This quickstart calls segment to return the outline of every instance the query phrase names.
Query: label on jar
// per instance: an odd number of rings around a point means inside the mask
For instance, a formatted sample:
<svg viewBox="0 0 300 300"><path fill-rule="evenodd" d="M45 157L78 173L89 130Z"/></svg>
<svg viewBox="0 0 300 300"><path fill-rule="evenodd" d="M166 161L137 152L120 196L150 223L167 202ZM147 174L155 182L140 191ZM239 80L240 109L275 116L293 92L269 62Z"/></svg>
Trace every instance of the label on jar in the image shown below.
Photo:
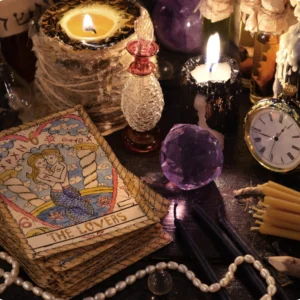
<svg viewBox="0 0 300 300"><path fill-rule="evenodd" d="M31 18L41 15L45 8L49 5L53 3L53 0L2 0L0 3L0 38L11 36L22 32L28 30L28 24Z"/></svg>

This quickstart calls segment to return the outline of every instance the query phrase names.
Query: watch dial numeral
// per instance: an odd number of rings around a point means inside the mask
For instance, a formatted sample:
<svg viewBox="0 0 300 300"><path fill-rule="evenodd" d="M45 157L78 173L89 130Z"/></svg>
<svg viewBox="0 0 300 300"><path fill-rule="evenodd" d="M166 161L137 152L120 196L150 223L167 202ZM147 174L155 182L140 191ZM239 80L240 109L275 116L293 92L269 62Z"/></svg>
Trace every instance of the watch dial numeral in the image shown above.
<svg viewBox="0 0 300 300"><path fill-rule="evenodd" d="M258 151L262 154L265 152L266 148L264 147L262 148Z"/></svg>
<svg viewBox="0 0 300 300"><path fill-rule="evenodd" d="M261 142L261 138L259 137L255 138L254 139L254 140L256 143Z"/></svg>
<svg viewBox="0 0 300 300"><path fill-rule="evenodd" d="M300 148L294 145L293 144L292 148L298 151L300 151Z"/></svg>
<svg viewBox="0 0 300 300"><path fill-rule="evenodd" d="M284 161L282 157L281 156L281 161L283 165L284 163Z"/></svg>
<svg viewBox="0 0 300 300"><path fill-rule="evenodd" d="M273 117L271 113L267 114L269 115L270 121L274 122L273 121Z"/></svg>
<svg viewBox="0 0 300 300"><path fill-rule="evenodd" d="M279 123L282 123L283 121L283 114L281 112L279 119Z"/></svg>
<svg viewBox="0 0 300 300"><path fill-rule="evenodd" d="M260 118L259 119L265 126L266 123Z"/></svg>
<svg viewBox="0 0 300 300"><path fill-rule="evenodd" d="M295 159L293 155L289 152L287 154L291 160L294 160Z"/></svg>
<svg viewBox="0 0 300 300"><path fill-rule="evenodd" d="M273 154L271 153L269 158L270 162L273 162Z"/></svg>
<svg viewBox="0 0 300 300"><path fill-rule="evenodd" d="M298 136L292 136L292 138L300 138L300 135L296 135Z"/></svg>
<svg viewBox="0 0 300 300"><path fill-rule="evenodd" d="M261 129L254 127L252 127L253 130L260 133L261 131Z"/></svg>

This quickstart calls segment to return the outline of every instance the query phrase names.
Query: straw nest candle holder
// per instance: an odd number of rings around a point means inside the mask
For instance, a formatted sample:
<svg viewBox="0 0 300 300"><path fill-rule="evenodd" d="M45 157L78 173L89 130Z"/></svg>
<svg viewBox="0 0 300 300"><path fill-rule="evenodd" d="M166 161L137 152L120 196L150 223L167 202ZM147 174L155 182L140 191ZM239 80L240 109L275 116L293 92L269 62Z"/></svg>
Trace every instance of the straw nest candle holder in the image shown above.
<svg viewBox="0 0 300 300"><path fill-rule="evenodd" d="M182 107L182 121L185 123L194 124L198 124L198 112L194 107L195 95L200 94L206 97L206 110L205 115L207 124L210 128L218 131L222 133L226 133L232 131L237 128L238 120L238 109L239 105L238 96L241 94L242 90L241 76L237 62L230 57L222 56L219 61L220 63L227 62L231 68L231 78L226 81L219 81L215 80L199 83L194 78L191 73L196 67L205 63L205 56L197 56L189 59L184 65L181 72L181 79L182 95L181 99Z"/></svg>
<svg viewBox="0 0 300 300"><path fill-rule="evenodd" d="M106 0L65 0L50 6L38 22L32 22L30 32L34 45L34 50L38 60L35 81L35 90L36 100L35 113L36 117L42 117L43 115L73 107L77 104L83 104L93 120L104 135L125 127L126 123L120 107L121 93L125 83L130 75L127 71L133 58L126 50L127 43L136 38L134 30L134 23L140 16L143 8L133 1L127 0L116 0L112 1ZM104 38L96 41L85 41L78 39L71 39L61 21L66 14L75 9L82 9L82 13L94 6L97 11L103 7L108 7L109 13L103 12L106 17L111 19L115 25L113 32ZM114 16L118 17L114 21Z"/></svg>

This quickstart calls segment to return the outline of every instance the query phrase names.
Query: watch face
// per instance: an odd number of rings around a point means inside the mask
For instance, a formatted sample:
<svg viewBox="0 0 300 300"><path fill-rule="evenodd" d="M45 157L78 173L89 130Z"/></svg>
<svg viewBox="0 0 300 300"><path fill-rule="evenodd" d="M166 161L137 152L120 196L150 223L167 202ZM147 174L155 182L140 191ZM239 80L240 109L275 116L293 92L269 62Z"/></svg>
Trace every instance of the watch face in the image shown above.
<svg viewBox="0 0 300 300"><path fill-rule="evenodd" d="M295 169L300 163L300 129L295 119L285 112L283 110L271 108L264 108L253 112L253 116L249 119L247 144L255 158L266 167L269 169L280 172L286 172Z"/></svg>

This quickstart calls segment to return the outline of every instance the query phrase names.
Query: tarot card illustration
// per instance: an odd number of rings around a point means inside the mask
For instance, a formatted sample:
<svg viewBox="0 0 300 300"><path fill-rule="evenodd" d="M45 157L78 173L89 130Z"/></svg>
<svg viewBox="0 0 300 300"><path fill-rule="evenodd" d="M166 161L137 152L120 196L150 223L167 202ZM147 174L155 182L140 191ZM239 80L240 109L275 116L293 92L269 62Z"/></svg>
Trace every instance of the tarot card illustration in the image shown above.
<svg viewBox="0 0 300 300"><path fill-rule="evenodd" d="M32 126L26 125L15 132L8 132L0 136L0 206L1 214L9 213L14 222L18 224L20 231L34 253L54 253L56 248L86 245L88 240L94 238L95 242L107 239L157 222L158 218L147 212L147 203L140 204L132 195L117 169L120 163L109 158L110 154L105 152L107 145L87 116L83 109L80 107L43 120Z"/></svg>

